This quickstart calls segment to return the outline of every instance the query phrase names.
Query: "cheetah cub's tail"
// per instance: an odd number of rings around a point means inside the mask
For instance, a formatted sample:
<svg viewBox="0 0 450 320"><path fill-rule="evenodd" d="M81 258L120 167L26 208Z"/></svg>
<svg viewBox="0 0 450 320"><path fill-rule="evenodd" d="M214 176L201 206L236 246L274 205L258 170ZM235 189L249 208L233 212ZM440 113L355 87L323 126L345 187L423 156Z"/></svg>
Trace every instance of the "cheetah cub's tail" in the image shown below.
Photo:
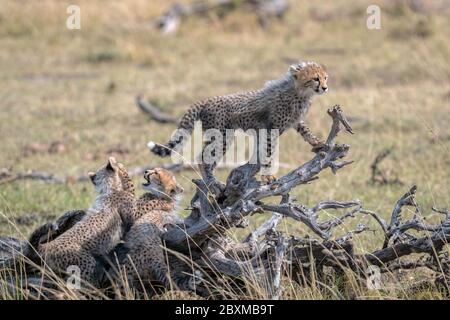
<svg viewBox="0 0 450 320"><path fill-rule="evenodd" d="M161 157L165 157L170 156L173 151L180 148L183 144L188 138L194 129L195 123L199 119L200 115L203 105L199 104L196 104L191 108L183 115L181 119L177 130L175 131L170 140L166 145L159 144L152 141L147 143L147 147L155 154Z"/></svg>
<svg viewBox="0 0 450 320"><path fill-rule="evenodd" d="M24 254L28 259L37 264L41 264L41 257L38 251L40 244L51 241L55 236L59 230L58 226L54 223L46 223L35 230L31 235L28 240L28 242L24 250Z"/></svg>

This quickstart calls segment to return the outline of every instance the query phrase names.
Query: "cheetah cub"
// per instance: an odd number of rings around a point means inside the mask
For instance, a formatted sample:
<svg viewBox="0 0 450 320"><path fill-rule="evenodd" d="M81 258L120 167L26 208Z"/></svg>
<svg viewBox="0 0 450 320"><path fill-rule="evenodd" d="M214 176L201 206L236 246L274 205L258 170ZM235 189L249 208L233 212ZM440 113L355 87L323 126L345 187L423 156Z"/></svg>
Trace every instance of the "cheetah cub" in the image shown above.
<svg viewBox="0 0 450 320"><path fill-rule="evenodd" d="M107 255L121 240L126 225L131 222L134 214L134 186L125 168L112 157L111 157L106 165L102 166L97 172L88 174L98 194L94 202L81 219L77 221L64 232L49 242L44 242L36 236L40 233L35 233L29 241L36 244L36 254L28 257L38 263L42 259L46 266L56 272L64 274L71 265L79 268L81 280L89 283L95 286L99 285L96 275L97 256Z"/></svg>
<svg viewBox="0 0 450 320"><path fill-rule="evenodd" d="M152 221L158 228L162 229L165 224L180 222L181 219L178 216L175 211L176 206L181 199L182 194L184 191L183 187L177 182L175 177L172 172L162 168L156 168L152 170L147 170L144 174L145 181L142 185L142 187L146 192L137 200L136 207L136 216L134 220L136 221L143 216L151 217Z"/></svg>
<svg viewBox="0 0 450 320"><path fill-rule="evenodd" d="M135 221L125 236L124 243L118 246L116 253L121 264L121 273L126 275L126 279L129 284L137 288L150 285L156 281L165 288L170 288L171 281L181 289L187 289L191 287L192 277L176 274L170 270L166 262L168 258L165 253L162 247L161 234L165 224L170 223L175 224L181 220L174 211L176 204L181 197L183 189L176 180L174 175L170 172L161 168L157 168L153 170L147 170L144 175L145 182L142 185L147 192L137 200L136 209Z"/></svg>
<svg viewBox="0 0 450 320"><path fill-rule="evenodd" d="M289 71L279 79L267 82L265 86L258 90L213 97L196 103L184 115L181 119L178 129L191 133L197 120L202 121L202 130L213 129L221 130L223 140L223 149L221 155L214 155L215 161L211 163L205 163L205 150L214 140L206 142L202 154L202 163L199 168L203 177L208 184L213 182L212 187L218 183L214 178L213 171L220 159L224 156L231 141L227 141L226 129L258 130L267 129L267 138L265 142L266 153L268 160L263 163L257 155L257 163L261 165L264 172L268 171L271 165L272 152L274 143L271 138L271 130L278 130L280 135L286 130L292 127L296 129L308 143L312 145L314 152L324 147L324 143L314 136L304 122L305 116L311 104L312 96L324 94L328 89L327 83L328 75L323 66L314 62L302 62L290 66ZM162 157L169 156L173 150L179 150L187 135L181 134L172 139L165 145L160 145L149 141L148 146L152 152ZM268 184L276 178L269 174L263 174L262 180ZM257 146L261 147L261 141L257 141Z"/></svg>

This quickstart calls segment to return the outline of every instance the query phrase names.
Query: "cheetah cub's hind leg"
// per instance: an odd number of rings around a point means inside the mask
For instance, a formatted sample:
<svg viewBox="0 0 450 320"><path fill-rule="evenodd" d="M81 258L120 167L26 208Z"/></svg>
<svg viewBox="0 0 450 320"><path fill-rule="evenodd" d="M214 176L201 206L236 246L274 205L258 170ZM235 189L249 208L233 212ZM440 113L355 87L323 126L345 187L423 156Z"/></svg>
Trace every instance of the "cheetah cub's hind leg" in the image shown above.
<svg viewBox="0 0 450 320"><path fill-rule="evenodd" d="M220 137L216 137L222 141L216 142L214 137L205 143L202 150L201 154L199 156L199 163L198 167L204 182L208 187L208 188L213 194L218 195L222 193L225 188L225 184L220 181L215 177L213 173L219 162L224 158L234 139L234 135L227 134L226 130L220 130Z"/></svg>

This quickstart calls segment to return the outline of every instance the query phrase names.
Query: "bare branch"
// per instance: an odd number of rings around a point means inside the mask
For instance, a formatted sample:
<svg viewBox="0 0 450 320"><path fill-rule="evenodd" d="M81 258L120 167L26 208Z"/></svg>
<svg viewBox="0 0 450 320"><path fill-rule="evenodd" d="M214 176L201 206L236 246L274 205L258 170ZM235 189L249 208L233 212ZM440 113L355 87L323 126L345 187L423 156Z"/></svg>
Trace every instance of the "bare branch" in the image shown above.
<svg viewBox="0 0 450 320"><path fill-rule="evenodd" d="M244 241L244 243L249 243L251 247L255 246L258 239L260 237L264 235L270 230L274 231L279 222L281 221L283 216L282 215L277 213L273 213L271 217L262 224L255 230L248 235Z"/></svg>
<svg viewBox="0 0 450 320"><path fill-rule="evenodd" d="M162 123L168 123L177 124L178 122L177 118L174 117L166 114L156 107L149 102L144 100L141 95L137 95L135 100L136 104L140 109L142 111L145 113L149 114L151 118L157 122Z"/></svg>
<svg viewBox="0 0 450 320"><path fill-rule="evenodd" d="M220 282L224 278L237 284L243 279L259 285L265 290L264 297L279 299L282 291L281 280L284 270L291 270L295 275L313 267L319 275L324 273L325 266L340 274L349 270L359 279L363 278L368 265L378 265L383 272L403 268L427 267L443 277L440 281L446 285L450 280L449 257L443 248L450 241L450 212L446 210L431 209L445 217L438 225L425 223L415 199L416 187L414 186L398 200L393 209L388 223L375 212L363 208L359 200L346 201L326 200L309 207L295 202L289 193L292 189L317 179L320 172L328 168L335 172L352 162L341 159L347 156L349 145L335 143L339 131L344 127L348 132L354 133L340 107L329 108L328 113L332 119L332 125L324 148L314 154L313 158L268 185L262 185L255 177L260 168L256 165L246 164L232 170L228 177L224 190L219 195L213 194L202 180L192 180L196 186L196 192L190 203L191 214L182 221L168 226L161 236L169 252L189 255L193 265L202 267L212 280ZM336 230L342 230L345 223L360 214L373 218L381 228L385 239L381 249L366 253L359 253L354 249L353 240L355 236L371 230L365 224L359 223L355 229L336 235ZM248 235L243 242L233 240L227 231L231 229L248 227L248 216L268 211L272 215ZM307 227L306 236L288 236L275 229L285 216L303 224ZM85 212L70 212L56 221L61 231L71 227ZM414 216L406 221L402 221L401 213L406 205L414 208ZM399 258L418 253L424 258L406 263ZM319 215L330 214L324 210L336 210L337 214L323 220ZM143 174L145 168L130 169L131 175ZM22 248L13 240L6 240L14 248ZM181 170L184 165L174 164L171 170ZM278 203L272 203L274 195L282 198ZM9 252L0 242L0 253ZM419 231L421 235L409 234L410 230Z"/></svg>
<svg viewBox="0 0 450 320"><path fill-rule="evenodd" d="M385 172L379 167L382 161L386 158L391 154L393 149L389 148L384 150L377 155L374 160L370 167L372 171L371 180L370 178L370 183L374 184L379 183L384 185L387 184L397 184L402 185L404 184L400 179L396 178L393 179L389 178L389 174Z"/></svg>
<svg viewBox="0 0 450 320"><path fill-rule="evenodd" d="M259 21L262 27L266 26L269 17L276 17L280 19L282 18L288 9L288 0L217 0L215 2L205 1L197 1L191 4L182 4L176 3L169 8L164 14L154 19L154 23L163 33L168 34L176 33L183 18L194 15L204 15L215 10L220 17L234 10L246 9L246 11L258 14Z"/></svg>

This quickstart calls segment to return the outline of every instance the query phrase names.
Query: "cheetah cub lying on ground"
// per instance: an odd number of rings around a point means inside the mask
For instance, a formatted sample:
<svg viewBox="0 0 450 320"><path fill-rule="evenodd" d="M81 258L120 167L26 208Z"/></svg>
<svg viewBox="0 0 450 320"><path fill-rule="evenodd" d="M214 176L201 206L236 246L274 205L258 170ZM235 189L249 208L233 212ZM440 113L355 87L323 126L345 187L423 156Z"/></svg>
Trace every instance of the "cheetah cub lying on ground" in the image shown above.
<svg viewBox="0 0 450 320"><path fill-rule="evenodd" d="M79 268L82 281L98 286L98 265L96 257L108 254L121 240L126 225L130 224L133 218L135 201L134 196L134 186L125 168L112 157L108 162L95 173L90 173L90 177L98 194L93 204L80 219L74 219L73 223L66 223L66 229L51 241L47 242L39 236L42 232L35 231L30 239L30 244L34 246L35 250L29 250L28 258L38 264L42 262L53 271L64 274L71 265ZM44 225L42 229L54 230L53 226ZM74 218L66 214L64 218Z"/></svg>
<svg viewBox="0 0 450 320"><path fill-rule="evenodd" d="M127 283L138 290L144 289L151 286L155 281L167 289L173 286L183 290L192 288L192 277L184 274L178 270L170 270L167 264L168 258L162 247L161 234L166 224L174 224L182 222L181 218L173 211L184 189L179 185L172 173L162 168L145 171L144 177L146 181L142 186L147 192L137 200L134 223L126 234L123 243L116 248L115 252L120 263L121 275L125 274ZM116 281L120 283L123 277L115 274Z"/></svg>
<svg viewBox="0 0 450 320"><path fill-rule="evenodd" d="M233 129L254 130L267 129L266 153L268 160L263 163L257 154L257 163L262 164L262 168L266 170L270 169L274 141L271 141L271 130L278 130L280 135L286 130L292 127L296 129L308 143L314 147L314 151L324 147L324 143L314 136L304 122L305 116L311 104L312 97L327 92L328 88L327 83L328 75L323 66L313 62L302 62L292 65L287 73L279 79L267 82L265 86L259 90L214 97L195 103L191 108L181 119L178 129L191 133L197 120L202 121L202 130L213 129L221 130L223 140L223 149L221 155L215 155L214 163L204 163L206 147L214 141L207 141L202 152L202 160L199 168L204 180L215 189L221 187L213 176L213 171L219 161L225 154L232 141L227 141L226 129ZM186 137L182 135L175 135L174 139L170 140L166 145L160 145L149 141L148 146L152 152L162 157L169 156L173 151L180 148ZM261 179L268 184L276 178L269 174L264 174ZM257 141L258 148L262 141Z"/></svg>

